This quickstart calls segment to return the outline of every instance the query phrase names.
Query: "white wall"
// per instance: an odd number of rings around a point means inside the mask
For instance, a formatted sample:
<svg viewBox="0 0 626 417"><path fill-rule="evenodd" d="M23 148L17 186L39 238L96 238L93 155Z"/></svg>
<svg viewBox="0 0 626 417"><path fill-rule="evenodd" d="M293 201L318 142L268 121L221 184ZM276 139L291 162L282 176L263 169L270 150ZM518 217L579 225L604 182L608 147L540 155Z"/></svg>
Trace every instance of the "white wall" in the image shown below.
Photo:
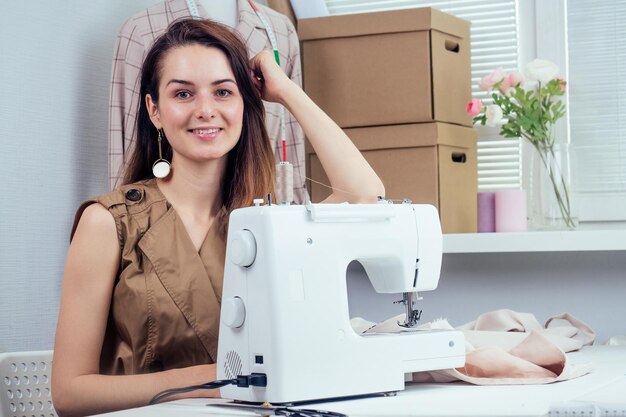
<svg viewBox="0 0 626 417"><path fill-rule="evenodd" d="M66 0L50 2L4 2L0 21L0 351L52 349L66 249L74 211L82 200L107 189L107 130L110 65L116 34L125 18L157 1L153 0ZM563 311L571 312L595 327L602 338L615 334L625 334L626 254L622 252L593 253L446 255L439 290L424 294L424 320L444 316L456 325L470 320L485 311L503 307L535 313L540 320ZM353 270L349 279L352 312L373 319L382 319L402 311L390 303L392 297L375 297L365 279Z"/></svg>
<svg viewBox="0 0 626 417"><path fill-rule="evenodd" d="M127 17L157 1L155 0L85 0L41 1L34 2L8 1L3 3L0 15L0 281L0 351L43 349L52 348L64 261L72 219L78 204L88 196L107 191L107 133L110 68L116 34Z"/></svg>

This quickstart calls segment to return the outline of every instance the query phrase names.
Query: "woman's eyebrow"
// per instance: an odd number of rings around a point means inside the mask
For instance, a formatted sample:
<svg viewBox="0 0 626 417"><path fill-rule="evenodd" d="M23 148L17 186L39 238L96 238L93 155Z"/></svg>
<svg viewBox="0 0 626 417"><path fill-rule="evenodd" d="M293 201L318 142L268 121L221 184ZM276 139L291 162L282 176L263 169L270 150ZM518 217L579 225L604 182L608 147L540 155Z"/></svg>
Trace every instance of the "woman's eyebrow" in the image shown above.
<svg viewBox="0 0 626 417"><path fill-rule="evenodd" d="M236 81L232 79L220 79L210 83L213 85L218 85L220 84L229 82L235 84L236 86Z"/></svg>
<svg viewBox="0 0 626 417"><path fill-rule="evenodd" d="M186 85L193 85L193 83L189 81L176 79L172 79L165 85L167 86L173 83L176 83Z"/></svg>
<svg viewBox="0 0 626 417"><path fill-rule="evenodd" d="M194 85L194 83L190 81L178 79L172 79L165 85L167 86L173 83L181 84L186 85ZM236 85L236 81L232 79L228 78L224 78L226 79L220 79L216 80L211 83L213 85L217 85L230 82Z"/></svg>

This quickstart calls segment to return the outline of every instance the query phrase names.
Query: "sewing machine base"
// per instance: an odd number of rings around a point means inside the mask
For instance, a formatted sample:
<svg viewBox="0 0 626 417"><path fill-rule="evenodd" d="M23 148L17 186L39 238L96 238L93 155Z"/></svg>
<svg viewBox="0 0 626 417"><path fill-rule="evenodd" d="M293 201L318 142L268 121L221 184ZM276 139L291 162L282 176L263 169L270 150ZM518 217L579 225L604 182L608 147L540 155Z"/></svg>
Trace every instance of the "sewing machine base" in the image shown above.
<svg viewBox="0 0 626 417"><path fill-rule="evenodd" d="M271 403L271 405L293 407L298 407L326 403L349 401L372 398L385 397L396 397L399 391L390 391L388 392L384 392L345 396L328 398L312 399L299 401L279 402ZM261 402L238 400L234 400L231 402L235 404L258 405L267 404L267 402Z"/></svg>

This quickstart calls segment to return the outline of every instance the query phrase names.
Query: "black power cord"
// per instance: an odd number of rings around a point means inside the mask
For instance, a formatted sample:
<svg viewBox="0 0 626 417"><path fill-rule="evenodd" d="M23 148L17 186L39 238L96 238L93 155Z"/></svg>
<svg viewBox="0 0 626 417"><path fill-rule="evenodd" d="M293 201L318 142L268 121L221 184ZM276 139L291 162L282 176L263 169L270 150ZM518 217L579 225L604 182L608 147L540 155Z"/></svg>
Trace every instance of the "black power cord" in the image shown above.
<svg viewBox="0 0 626 417"><path fill-rule="evenodd" d="M263 387L267 386L267 378L266 374L256 373L249 375L240 375L236 378L224 380L216 380L203 384L165 390L156 395L150 400L149 405L153 405L158 403L168 397L179 394L204 389L215 389L230 385L236 385L240 387L258 386Z"/></svg>

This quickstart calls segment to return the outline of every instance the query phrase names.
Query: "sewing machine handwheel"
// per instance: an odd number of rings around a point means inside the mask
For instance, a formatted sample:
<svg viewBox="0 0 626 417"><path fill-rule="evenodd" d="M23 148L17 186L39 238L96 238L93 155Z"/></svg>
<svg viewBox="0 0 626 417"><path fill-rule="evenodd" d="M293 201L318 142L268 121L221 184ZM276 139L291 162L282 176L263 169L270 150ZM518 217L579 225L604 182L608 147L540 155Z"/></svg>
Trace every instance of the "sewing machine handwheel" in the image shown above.
<svg viewBox="0 0 626 417"><path fill-rule="evenodd" d="M248 267L253 264L256 256L256 241L253 234L248 230L239 230L234 232L230 238L229 245L229 259L236 265L244 267Z"/></svg>

